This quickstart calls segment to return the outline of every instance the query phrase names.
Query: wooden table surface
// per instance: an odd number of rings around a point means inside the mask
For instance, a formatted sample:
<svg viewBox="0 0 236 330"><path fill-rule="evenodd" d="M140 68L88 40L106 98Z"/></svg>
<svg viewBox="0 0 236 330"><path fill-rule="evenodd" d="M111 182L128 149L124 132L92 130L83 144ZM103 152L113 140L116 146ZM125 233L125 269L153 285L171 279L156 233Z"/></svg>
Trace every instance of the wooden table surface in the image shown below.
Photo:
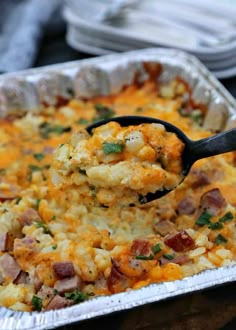
<svg viewBox="0 0 236 330"><path fill-rule="evenodd" d="M124 312L110 315L105 317L83 322L78 325L74 324L62 327L59 329L70 330L78 329L82 330L99 329L104 330L108 329L117 330L150 330L154 329L167 330L213 330L217 329L228 330L236 330L236 283L234 283L195 294L191 294L173 299L140 307ZM49 30L44 39L36 61L34 67L64 62L92 57L93 55L76 51L72 49L66 44L65 37L65 26L60 24L60 28L53 31ZM236 77L225 79L221 81L234 97L236 97Z"/></svg>

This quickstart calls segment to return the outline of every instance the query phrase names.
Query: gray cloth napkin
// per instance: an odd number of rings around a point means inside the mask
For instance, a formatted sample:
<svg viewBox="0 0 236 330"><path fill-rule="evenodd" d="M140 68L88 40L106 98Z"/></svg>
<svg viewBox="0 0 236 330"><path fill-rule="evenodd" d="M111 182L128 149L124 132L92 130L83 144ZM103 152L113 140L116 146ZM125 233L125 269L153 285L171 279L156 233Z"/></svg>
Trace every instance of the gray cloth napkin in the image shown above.
<svg viewBox="0 0 236 330"><path fill-rule="evenodd" d="M62 0L0 0L0 72L10 72L25 69L31 67L35 60L40 46L40 42L43 36L46 25L49 23L61 8Z"/></svg>

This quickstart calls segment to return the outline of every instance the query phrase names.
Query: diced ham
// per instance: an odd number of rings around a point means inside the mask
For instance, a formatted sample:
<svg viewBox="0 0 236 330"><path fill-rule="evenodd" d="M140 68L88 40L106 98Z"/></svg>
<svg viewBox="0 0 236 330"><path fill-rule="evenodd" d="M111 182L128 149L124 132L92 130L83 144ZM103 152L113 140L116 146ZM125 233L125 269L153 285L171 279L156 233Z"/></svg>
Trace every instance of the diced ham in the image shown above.
<svg viewBox="0 0 236 330"><path fill-rule="evenodd" d="M162 220L154 224L153 228L155 232L159 234L164 237L165 236L168 234L169 234L175 230L175 226L174 223L168 220Z"/></svg>
<svg viewBox="0 0 236 330"><path fill-rule="evenodd" d="M214 216L218 214L220 211L225 209L227 205L225 198L222 195L219 189L217 188L215 188L206 192L201 196L200 203L200 210L203 212L207 212L212 215Z"/></svg>
<svg viewBox="0 0 236 330"><path fill-rule="evenodd" d="M25 284L29 283L29 276L27 272L21 271L17 277L14 282L14 284Z"/></svg>
<svg viewBox="0 0 236 330"><path fill-rule="evenodd" d="M159 202L157 209L157 217L161 220L169 220L174 221L176 218L176 214L175 210L170 203L163 202L161 199L157 201Z"/></svg>
<svg viewBox="0 0 236 330"><path fill-rule="evenodd" d="M40 279L36 273L35 272L33 279L33 284L36 292L38 292L41 288L43 284L42 280Z"/></svg>
<svg viewBox="0 0 236 330"><path fill-rule="evenodd" d="M55 273L56 276L60 279L71 277L75 275L75 272L73 264L70 262L56 262L54 263L53 264L53 269Z"/></svg>
<svg viewBox="0 0 236 330"><path fill-rule="evenodd" d="M60 294L64 294L66 292L73 292L77 287L79 291L81 288L81 282L80 278L76 275L74 276L69 278L65 278L60 280L57 280L54 285L54 289L56 289Z"/></svg>
<svg viewBox="0 0 236 330"><path fill-rule="evenodd" d="M9 233L7 232L5 233L0 233L0 251L4 252L8 250L9 244Z"/></svg>
<svg viewBox="0 0 236 330"><path fill-rule="evenodd" d="M72 305L73 303L73 301L65 298L58 295L56 295L51 299L49 303L46 307L45 310L52 310L61 309Z"/></svg>
<svg viewBox="0 0 236 330"><path fill-rule="evenodd" d="M10 254L6 253L1 256L0 257L0 268L3 278L9 278L13 281L16 279L19 274L21 270L20 267L13 257Z"/></svg>
<svg viewBox="0 0 236 330"><path fill-rule="evenodd" d="M177 206L177 213L181 215L181 214L185 214L189 215L194 213L196 209L194 200L191 196L187 196L179 202Z"/></svg>
<svg viewBox="0 0 236 330"><path fill-rule="evenodd" d="M18 197L17 196L17 195L12 193L8 193L1 191L0 192L0 202L3 202L12 200Z"/></svg>
<svg viewBox="0 0 236 330"><path fill-rule="evenodd" d="M171 247L174 251L179 252L181 252L192 249L193 248L195 244L194 241L185 230L180 231L182 232L178 232L167 236L164 241L167 246Z"/></svg>
<svg viewBox="0 0 236 330"><path fill-rule="evenodd" d="M16 250L23 247L23 248L26 247L31 250L34 250L36 244L36 240L29 236L25 236L24 238L20 239L15 239L14 242L13 250Z"/></svg>
<svg viewBox="0 0 236 330"><path fill-rule="evenodd" d="M120 273L113 259L112 261L113 265L112 265L110 274L107 279L107 285L109 290L113 293L125 291L129 286L130 288L130 282L129 278L124 275Z"/></svg>
<svg viewBox="0 0 236 330"><path fill-rule="evenodd" d="M41 219L38 213L35 209L31 208L30 208L21 214L21 215L18 219L19 223L23 226L31 225L34 221L40 221Z"/></svg>
<svg viewBox="0 0 236 330"><path fill-rule="evenodd" d="M209 177L204 170L194 169L189 173L192 174L193 180L191 185L193 189L201 187L207 185L211 183L211 181Z"/></svg>
<svg viewBox="0 0 236 330"><path fill-rule="evenodd" d="M151 246L149 241L145 239L140 239L136 238L138 239L134 239L131 247L131 251L132 255L138 256L142 255L143 256L148 256L152 253Z"/></svg>
<svg viewBox="0 0 236 330"><path fill-rule="evenodd" d="M184 254L182 255L177 256L172 259L168 259L162 256L159 261L161 265L164 265L169 263L173 263L181 265L183 265L190 261L190 260L187 255Z"/></svg>

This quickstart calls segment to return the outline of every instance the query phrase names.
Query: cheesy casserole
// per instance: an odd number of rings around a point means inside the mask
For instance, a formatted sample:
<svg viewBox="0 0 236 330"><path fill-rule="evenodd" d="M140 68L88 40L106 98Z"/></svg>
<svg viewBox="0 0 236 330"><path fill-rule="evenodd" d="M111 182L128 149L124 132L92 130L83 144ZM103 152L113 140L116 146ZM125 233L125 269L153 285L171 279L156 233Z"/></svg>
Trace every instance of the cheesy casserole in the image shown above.
<svg viewBox="0 0 236 330"><path fill-rule="evenodd" d="M89 194L83 193L93 185L95 192L92 197L100 204L110 207L117 204L120 206L141 205L143 201L148 193L155 193L156 191L171 190L177 186L182 180L182 155L184 148L184 143L173 133L167 131L163 125L155 123L133 126L121 127L119 123L115 122L110 122L94 129L91 137L86 130L80 131L71 137L71 142L59 147L55 153L52 169L62 178L62 184L68 185L73 184L78 186L77 192L81 192L81 197L85 203ZM58 176L55 181L58 182Z"/></svg>
<svg viewBox="0 0 236 330"><path fill-rule="evenodd" d="M83 195L78 189L77 180L88 180L86 169L75 164L73 171L74 179L68 182L52 169L53 153L57 147L56 160L62 163L72 159L68 152L68 142L78 138L78 131L92 122L117 115L138 115L154 117L168 121L182 129L192 139L198 139L210 136L212 132L204 128L202 124L207 111L205 106L194 101L191 96L191 89L185 81L177 77L168 83L161 83L151 78L142 84L133 83L115 95L94 98L89 100L72 99L64 104L56 107L48 106L38 115L29 113L22 117L12 116L0 120L0 304L17 311L37 311L63 308L100 295L108 295L142 287L152 283L181 279L207 269L233 264L236 258L235 239L236 173L234 152L199 161L195 164L186 180L175 190L161 199L141 207L136 206L128 207L116 202L116 197L125 200L129 194L120 197L116 195L116 187L110 187L109 196L98 191L92 183L83 185ZM117 155L112 152L109 154L103 153L101 157L113 157ZM110 196L113 205L107 208ZM60 186L61 179L66 181Z"/></svg>

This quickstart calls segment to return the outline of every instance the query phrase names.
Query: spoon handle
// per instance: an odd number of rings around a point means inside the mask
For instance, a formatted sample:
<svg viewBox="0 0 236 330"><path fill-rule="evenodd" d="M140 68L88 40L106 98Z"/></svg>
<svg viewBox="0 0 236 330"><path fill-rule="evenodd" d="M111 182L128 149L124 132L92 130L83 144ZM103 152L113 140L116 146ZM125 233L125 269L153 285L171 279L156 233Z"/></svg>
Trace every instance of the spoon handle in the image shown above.
<svg viewBox="0 0 236 330"><path fill-rule="evenodd" d="M216 155L236 150L236 128L233 128L233 129L217 134L208 138L203 139L196 141L192 141L192 143L190 147L188 152L192 163L199 159L205 158Z"/></svg>

